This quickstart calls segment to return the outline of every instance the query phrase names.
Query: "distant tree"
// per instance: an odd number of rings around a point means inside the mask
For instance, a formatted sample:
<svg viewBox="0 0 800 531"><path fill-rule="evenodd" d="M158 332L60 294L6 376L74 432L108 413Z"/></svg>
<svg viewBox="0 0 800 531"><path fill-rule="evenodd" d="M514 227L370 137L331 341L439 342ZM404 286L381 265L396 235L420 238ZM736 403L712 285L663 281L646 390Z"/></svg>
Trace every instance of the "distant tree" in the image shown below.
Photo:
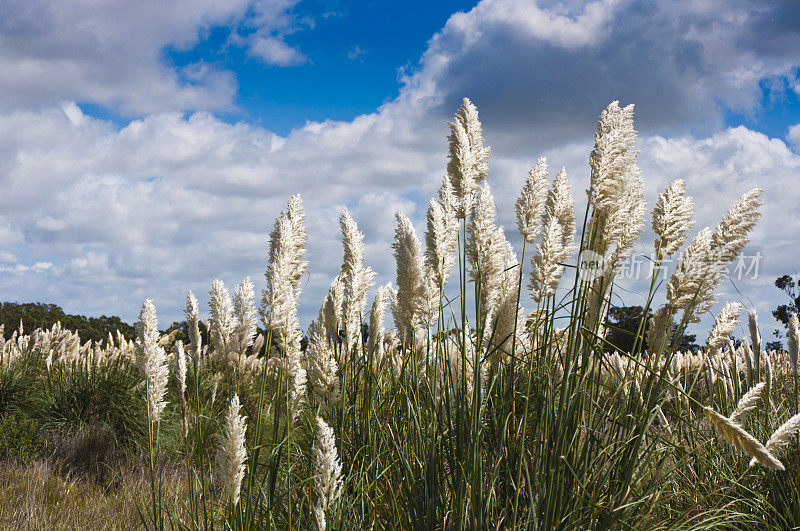
<svg viewBox="0 0 800 531"><path fill-rule="evenodd" d="M788 326L791 313L797 313L800 309L800 276L796 279L789 275L783 275L775 280L775 286L786 294L790 300L789 304L779 305L772 313L776 320L780 321L784 326Z"/></svg>
<svg viewBox="0 0 800 531"><path fill-rule="evenodd" d="M618 306L609 308L606 324L607 329L605 350L610 352L616 349L625 352L633 353L635 339L642 319L643 311L642 306ZM677 346L678 350L690 350L695 351L700 348L696 341L696 334L684 334L680 339ZM638 343L636 354L648 349L646 339L642 339ZM649 328L649 321L652 313L649 309L643 331L646 337L646 333Z"/></svg>
<svg viewBox="0 0 800 531"><path fill-rule="evenodd" d="M4 337L9 338L22 322L24 332L29 333L38 328L49 328L57 322L61 322L64 328L78 333L83 341L88 340L95 342L105 340L109 333L115 334L117 329L128 339L132 339L135 335L135 327L122 321L119 317L113 316L87 317L80 315L67 314L56 304L3 302L0 305L0 324L4 325Z"/></svg>
<svg viewBox="0 0 800 531"><path fill-rule="evenodd" d="M770 341L766 343L765 348L767 350L783 350L783 343L780 341L775 340L777 341Z"/></svg>

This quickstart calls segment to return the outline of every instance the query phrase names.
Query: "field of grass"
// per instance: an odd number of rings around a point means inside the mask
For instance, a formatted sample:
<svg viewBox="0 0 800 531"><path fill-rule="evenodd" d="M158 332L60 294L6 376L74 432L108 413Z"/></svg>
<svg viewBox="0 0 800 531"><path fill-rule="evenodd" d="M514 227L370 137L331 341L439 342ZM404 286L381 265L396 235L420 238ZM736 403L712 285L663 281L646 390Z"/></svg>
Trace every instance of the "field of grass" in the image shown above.
<svg viewBox="0 0 800 531"><path fill-rule="evenodd" d="M674 181L659 197L651 213L657 262L675 254L678 266L666 279L653 267L647 308L654 316L640 325L632 352L645 340L649 350L638 356L608 348L605 316L614 299L614 277L640 237L648 214L636 159L633 109L612 103L601 115L590 161L592 173L587 210L576 218L572 190L564 172L551 179L544 158L531 169L515 207L524 244L518 255L496 222L496 209L487 178L489 157L475 107L466 99L450 125L450 160L439 196L431 201L423 241L407 217L398 212L394 245L396 284L374 287L374 272L364 264L364 236L347 210L340 215L344 260L315 321L302 331L296 314L305 275L305 214L300 196L292 197L271 231L265 289L258 303L249 278L231 292L219 281L212 282L207 334L201 334L200 311L193 293L187 296L185 333L159 334L156 310L149 299L142 305L135 342L118 335L93 344L62 328L16 332L0 346L0 523L13 529L165 528L175 529L800 529L800 464L797 359L800 325L793 318L788 352L764 350L755 314L736 303L714 305L726 268L744 248L759 217L760 190L745 191L716 227L693 231L693 203L682 181ZM676 347L687 328L708 311L716 316L704 350L683 352ZM524 310L519 303L526 289L535 307ZM734 343L731 335L744 328L748 339Z"/></svg>

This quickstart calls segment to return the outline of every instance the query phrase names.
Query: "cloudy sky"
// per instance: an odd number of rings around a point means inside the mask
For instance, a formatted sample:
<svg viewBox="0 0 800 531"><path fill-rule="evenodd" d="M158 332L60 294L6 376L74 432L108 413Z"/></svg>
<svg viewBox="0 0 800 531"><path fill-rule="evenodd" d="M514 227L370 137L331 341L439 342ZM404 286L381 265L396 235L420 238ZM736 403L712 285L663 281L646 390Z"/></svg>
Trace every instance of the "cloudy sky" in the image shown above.
<svg viewBox="0 0 800 531"><path fill-rule="evenodd" d="M650 204L670 180L683 177L697 204L697 229L715 223L740 194L756 186L764 189L763 217L745 254L761 258L757 277L725 282L723 301L732 298L758 308L765 337L776 326L769 313L783 298L772 284L776 275L800 273L800 7L792 0L561 1L511 0L454 1L326 0L65 0L58 2L6 0L0 2L0 300L54 302L73 314L115 314L134 322L143 298L153 297L164 325L180 318L186 289L204 296L213 277L232 286L248 275L263 287L268 231L290 194L303 193L308 215L310 265L300 313L304 324L312 318L341 260L337 219L340 208L348 207L367 236L367 259L384 283L395 276L390 246L395 209L406 211L422 233L427 198L437 189L446 164L446 123L466 95L477 104L492 153L490 178L503 222L513 236L513 203L529 166L545 154L554 170L564 166L579 198L588 183L588 156L598 115L611 100L635 104L641 164ZM642 303L641 282L625 284L627 304ZM648 255L653 234L646 233L637 253Z"/></svg>

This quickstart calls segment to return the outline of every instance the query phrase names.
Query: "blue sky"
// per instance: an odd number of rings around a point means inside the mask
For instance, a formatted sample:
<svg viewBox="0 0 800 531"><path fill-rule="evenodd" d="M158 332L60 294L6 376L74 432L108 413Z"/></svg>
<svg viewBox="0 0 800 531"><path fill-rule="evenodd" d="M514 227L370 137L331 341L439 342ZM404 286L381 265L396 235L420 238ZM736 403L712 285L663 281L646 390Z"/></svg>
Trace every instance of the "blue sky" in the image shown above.
<svg viewBox="0 0 800 531"><path fill-rule="evenodd" d="M341 260L337 217L347 206L366 235L367 259L383 283L395 278L391 247L395 209L408 213L422 234L427 200L437 190L446 162L446 123L466 95L477 104L493 154L489 179L498 201L499 219L516 245L512 204L530 166L540 155L548 156L553 172L564 165L579 199L588 181L588 156L598 115L611 100L635 104L641 164L650 204L671 179L684 178L697 204L697 228L714 224L739 195L754 187L764 188L764 216L745 252L765 255L761 277L725 286L721 300L743 300L756 306L767 330L775 326L769 311L783 300L771 283L777 275L800 272L796 250L800 244L800 94L800 7L791 0L750 1L510 0L431 2L291 0L129 0L48 2L9 0L0 4L0 248L0 292L4 300L55 302L74 314L116 314L132 322L144 297L152 297L166 323L179 318L186 290L193 289L203 300L214 277L231 286L250 275L261 288L266 259L266 234L289 195L302 192L308 214L310 268L300 308L302 323L312 320ZM647 228L636 251L646 255L652 236ZM630 304L637 304L642 285L629 284Z"/></svg>
<svg viewBox="0 0 800 531"><path fill-rule="evenodd" d="M247 17L236 26L218 25L203 29L197 43L188 50L169 46L163 49L164 62L179 69L202 61L235 72L238 86L234 100L235 109L219 113L219 117L229 122L246 121L283 135L309 121L350 120L361 114L372 112L398 95L402 76L413 71L429 40L454 12L471 10L476 1L444 0L439 2L376 0L358 2L314 0L300 2L291 11L295 21L292 32L285 37L286 43L301 50L305 58L294 64L277 66L247 53L246 49L232 39L234 32L252 33L252 17ZM130 117L115 115L114 110L86 103L80 106L88 114L124 123Z"/></svg>

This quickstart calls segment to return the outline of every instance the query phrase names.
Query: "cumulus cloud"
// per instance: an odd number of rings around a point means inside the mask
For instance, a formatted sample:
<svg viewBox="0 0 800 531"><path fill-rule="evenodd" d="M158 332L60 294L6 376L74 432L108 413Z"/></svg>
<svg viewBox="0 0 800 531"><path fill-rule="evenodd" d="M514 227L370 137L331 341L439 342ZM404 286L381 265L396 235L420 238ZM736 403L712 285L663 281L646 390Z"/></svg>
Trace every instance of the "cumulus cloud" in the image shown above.
<svg viewBox="0 0 800 531"><path fill-rule="evenodd" d="M299 0L268 0L256 2L253 6L251 16L242 29L233 34L231 41L247 48L250 55L270 65L283 66L290 66L305 63L308 59L299 48L289 45L286 41L286 37L302 29L314 26L314 20L307 18L300 18L293 14L292 10Z"/></svg>
<svg viewBox="0 0 800 531"><path fill-rule="evenodd" d="M385 282L395 277L390 245L396 208L406 211L423 233L426 201L438 188L446 163L446 123L465 94L477 102L493 152L490 178L508 235L514 239L513 202L530 165L542 154L549 156L553 173L564 164L579 199L588 181L588 156L597 115L613 99L636 103L642 165L650 203L670 179L682 177L698 205L698 227L716 224L724 209L749 187L765 187L764 219L747 251L765 255L761 279L737 286L755 302L764 321L780 295L770 284L775 275L792 272L792 249L797 249L800 221L789 201L798 194L800 159L784 142L745 128L722 129L718 103L737 108L757 105L759 79L783 75L798 65L788 46L798 39L796 28L771 18L790 15L791 3L746 3L734 12L725 2L650 4L605 0L588 3L485 0L470 12L454 15L431 41L417 68L406 74L399 96L375 111L346 122L312 122L283 136L247 123L230 124L203 110L185 115L171 99L158 100L159 109L122 126L85 115L65 90L59 89L57 104L0 112L0 261L4 266L0 287L9 299L53 301L81 313L116 313L132 321L143 298L154 297L164 321L178 319L187 288L203 295L215 276L233 285L247 275L260 280L266 264L267 232L290 194L302 192L308 213L310 267L300 312L305 323L315 316L324 293L341 262L338 210L347 205L366 235L367 260ZM285 43L286 31L309 24L287 16L294 2L273 2L275 24L237 35L249 46L261 38ZM97 101L106 93L135 107L133 99L112 87L92 93L90 83L86 93ZM199 26L210 19L198 15L196 23L173 40L190 46ZM757 37L769 29L788 47L770 45ZM28 56L50 61L48 53L28 51ZM213 20L242 15L229 9Z"/></svg>
<svg viewBox="0 0 800 531"><path fill-rule="evenodd" d="M273 57L275 65L289 64L302 54L271 35L285 30L285 25L292 23L285 12L295 3L282 0L233 0L225 2L210 0L181 0L174 2L155 0L94 2L85 0L67 0L56 2L11 0L0 3L0 109L37 108L67 100L97 104L123 114L135 116L168 110L229 109L234 102L238 84L233 73L202 62L177 69L164 60L164 51L170 49L184 50L196 45L211 27L247 24L256 37L246 44L254 47L253 53Z"/></svg>
<svg viewBox="0 0 800 531"><path fill-rule="evenodd" d="M795 150L800 151L800 124L796 124L789 127L787 135L787 139L789 143L793 146Z"/></svg>
<svg viewBox="0 0 800 531"><path fill-rule="evenodd" d="M637 103L639 130L673 134L686 132L690 126L712 133L721 123L723 107L746 110L758 105L761 79L792 74L799 64L795 51L800 45L800 27L787 21L797 19L800 6L788 0L738 2L734 5L724 0L659 2L600 0L592 2L530 2L522 0L485 0L468 13L455 14L432 39L410 84L435 95L441 117L457 106L462 96L469 94L504 141L522 151L532 144L556 145L568 141L594 123L599 110L614 99Z"/></svg>

